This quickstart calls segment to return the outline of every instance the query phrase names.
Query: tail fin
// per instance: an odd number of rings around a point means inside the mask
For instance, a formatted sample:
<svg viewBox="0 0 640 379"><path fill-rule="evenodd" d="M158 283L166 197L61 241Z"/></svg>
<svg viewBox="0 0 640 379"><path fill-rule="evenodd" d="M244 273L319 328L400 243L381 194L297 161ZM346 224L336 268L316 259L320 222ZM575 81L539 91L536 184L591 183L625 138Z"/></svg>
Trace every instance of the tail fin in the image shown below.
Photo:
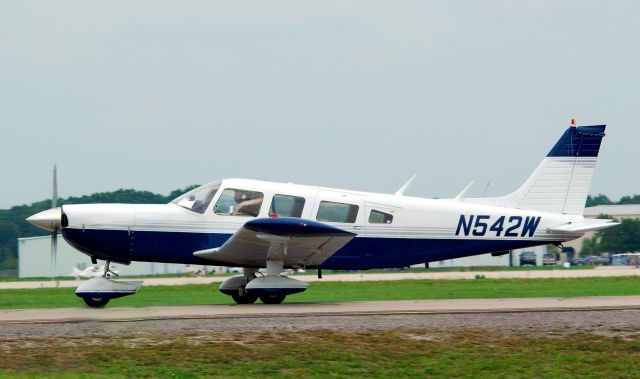
<svg viewBox="0 0 640 379"><path fill-rule="evenodd" d="M518 190L506 196L495 198L478 199L474 202L532 210L572 215L582 215L592 178L606 125L569 127L527 180Z"/></svg>

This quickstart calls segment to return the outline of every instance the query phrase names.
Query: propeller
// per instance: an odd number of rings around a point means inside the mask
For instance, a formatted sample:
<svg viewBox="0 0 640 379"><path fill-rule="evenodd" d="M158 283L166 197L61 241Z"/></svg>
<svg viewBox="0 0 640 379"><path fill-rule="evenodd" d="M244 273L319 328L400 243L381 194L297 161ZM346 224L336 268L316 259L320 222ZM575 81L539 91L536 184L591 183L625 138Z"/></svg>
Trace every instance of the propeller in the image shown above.
<svg viewBox="0 0 640 379"><path fill-rule="evenodd" d="M54 277L55 275L57 256L57 240L58 234L60 230L59 224L53 224L51 234L51 267ZM57 207L58 198L57 179L57 170L56 165L54 165L53 172L53 184L52 191L53 189L52 200L52 209Z"/></svg>

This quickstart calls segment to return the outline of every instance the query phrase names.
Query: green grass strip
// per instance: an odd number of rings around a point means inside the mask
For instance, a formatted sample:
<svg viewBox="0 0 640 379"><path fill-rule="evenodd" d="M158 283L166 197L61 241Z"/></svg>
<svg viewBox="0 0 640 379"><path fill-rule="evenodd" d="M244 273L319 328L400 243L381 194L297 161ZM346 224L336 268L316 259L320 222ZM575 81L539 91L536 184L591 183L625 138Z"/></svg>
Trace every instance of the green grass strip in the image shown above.
<svg viewBox="0 0 640 379"><path fill-rule="evenodd" d="M5 341L0 366L0 377L14 378L49 377L77 378L112 377L136 378L143 377L191 378L201 377L224 378L305 378L324 377L349 378L356 377L397 378L401 377L468 378L574 378L637 378L640 374L640 361L636 358L640 350L640 340L637 335L624 338L578 334L541 336L523 332L506 334L479 330L461 330L439 331L398 329L360 332L340 331L282 331L233 334L207 331L175 335L151 335L97 336L90 337L26 339Z"/></svg>
<svg viewBox="0 0 640 379"><path fill-rule="evenodd" d="M288 296L285 302L318 302L351 301L451 299L476 298L564 297L597 296L640 295L640 277L590 277L584 278L534 279L486 279L464 280L411 280L356 282L313 282L305 293ZM108 306L132 306L136 307L207 304L232 304L231 298L220 293L217 284L205 285L159 286L142 287L137 294L124 298L112 300ZM73 288L58 288L56 289L34 289L0 290L0 308L31 308L84 307L82 300L75 296Z"/></svg>

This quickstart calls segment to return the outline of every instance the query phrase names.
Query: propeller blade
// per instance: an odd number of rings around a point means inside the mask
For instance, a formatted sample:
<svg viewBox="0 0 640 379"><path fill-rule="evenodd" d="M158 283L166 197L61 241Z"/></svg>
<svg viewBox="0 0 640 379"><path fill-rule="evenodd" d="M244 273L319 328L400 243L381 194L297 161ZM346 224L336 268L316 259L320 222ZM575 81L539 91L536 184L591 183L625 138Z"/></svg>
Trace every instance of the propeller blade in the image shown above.
<svg viewBox="0 0 640 379"><path fill-rule="evenodd" d="M56 265L57 257L57 242L58 232L57 228L54 228L51 235L51 265L53 276L55 276Z"/></svg>
<svg viewBox="0 0 640 379"><path fill-rule="evenodd" d="M57 169L56 165L54 165L53 174L53 187L52 204L52 208L56 208L57 207L58 197L57 178Z"/></svg>
<svg viewBox="0 0 640 379"><path fill-rule="evenodd" d="M51 262L52 276L56 276L57 251L57 247L58 227L54 226L52 230L51 239ZM57 177L57 168L54 163L53 175L52 192L52 209L57 207L58 198Z"/></svg>

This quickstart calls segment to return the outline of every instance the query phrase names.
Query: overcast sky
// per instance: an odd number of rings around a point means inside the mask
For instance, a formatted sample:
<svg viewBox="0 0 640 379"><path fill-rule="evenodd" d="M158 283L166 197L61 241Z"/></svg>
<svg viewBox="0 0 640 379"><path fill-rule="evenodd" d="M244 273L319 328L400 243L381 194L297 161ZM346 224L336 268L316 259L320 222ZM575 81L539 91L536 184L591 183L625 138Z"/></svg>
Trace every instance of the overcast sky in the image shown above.
<svg viewBox="0 0 640 379"><path fill-rule="evenodd" d="M615 198L640 192L640 177L638 173L640 98L640 2L632 1L305 1L111 1L107 2L17 1L0 2L0 208L50 198L52 164L57 163L61 197L130 188L167 194L174 189L227 177L244 177L392 193L414 173L419 175L407 195L450 198L475 179L468 196L486 195L500 195L515 189L525 180L575 116L582 125L607 123L608 127L591 191Z"/></svg>

